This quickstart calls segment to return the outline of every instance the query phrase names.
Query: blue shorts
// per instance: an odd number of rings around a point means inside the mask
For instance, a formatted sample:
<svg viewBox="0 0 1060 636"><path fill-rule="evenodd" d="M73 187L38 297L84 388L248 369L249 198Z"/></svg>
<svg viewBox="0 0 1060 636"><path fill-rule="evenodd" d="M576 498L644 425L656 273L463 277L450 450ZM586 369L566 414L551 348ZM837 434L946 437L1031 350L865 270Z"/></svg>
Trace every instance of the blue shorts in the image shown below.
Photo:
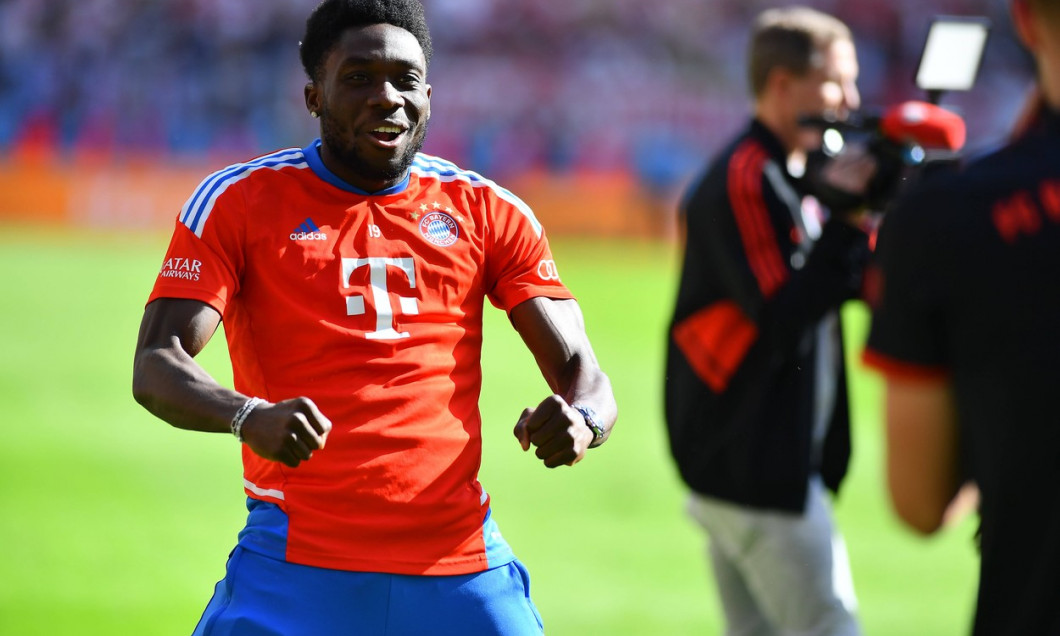
<svg viewBox="0 0 1060 636"><path fill-rule="evenodd" d="M229 558L225 578L220 581L192 636L268 635L297 636L347 635L352 636L464 636L471 634L486 636L542 636L544 624L529 596L529 574L518 560L482 572L452 576L418 576L333 570L288 563L237 546Z"/></svg>

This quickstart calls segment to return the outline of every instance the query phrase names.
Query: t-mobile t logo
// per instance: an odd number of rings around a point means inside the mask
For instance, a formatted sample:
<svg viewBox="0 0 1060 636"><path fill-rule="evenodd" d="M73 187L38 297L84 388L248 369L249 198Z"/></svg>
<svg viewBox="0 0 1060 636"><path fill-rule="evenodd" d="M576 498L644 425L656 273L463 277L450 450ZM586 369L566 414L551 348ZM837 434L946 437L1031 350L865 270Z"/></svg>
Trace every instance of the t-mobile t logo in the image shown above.
<svg viewBox="0 0 1060 636"><path fill-rule="evenodd" d="M413 258L366 257L368 258L342 258L343 286L349 289L351 275L359 268L367 266L369 270L369 277L372 295L371 301L376 311L376 330L365 334L366 338L383 340L409 337L409 332L398 332L394 327L394 311L387 285L387 271L389 266L404 272L412 289L416 287L414 263ZM366 311L365 296L357 294L346 297L347 315L352 316L364 315ZM418 306L415 298L396 296L397 302L397 310L404 315L418 315Z"/></svg>

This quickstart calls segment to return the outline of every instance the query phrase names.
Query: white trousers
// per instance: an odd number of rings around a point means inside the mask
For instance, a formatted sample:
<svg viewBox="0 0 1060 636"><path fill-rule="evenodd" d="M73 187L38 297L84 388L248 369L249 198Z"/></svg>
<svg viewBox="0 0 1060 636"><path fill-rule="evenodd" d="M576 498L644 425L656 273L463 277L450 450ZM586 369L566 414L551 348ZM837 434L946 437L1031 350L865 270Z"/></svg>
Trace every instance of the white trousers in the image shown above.
<svg viewBox="0 0 1060 636"><path fill-rule="evenodd" d="M826 490L817 477L810 484L805 514L797 514L753 509L693 493L688 501L688 512L706 531L709 537L708 551L726 621L725 636L856 636L861 634L855 615L857 605L845 545L834 525Z"/></svg>

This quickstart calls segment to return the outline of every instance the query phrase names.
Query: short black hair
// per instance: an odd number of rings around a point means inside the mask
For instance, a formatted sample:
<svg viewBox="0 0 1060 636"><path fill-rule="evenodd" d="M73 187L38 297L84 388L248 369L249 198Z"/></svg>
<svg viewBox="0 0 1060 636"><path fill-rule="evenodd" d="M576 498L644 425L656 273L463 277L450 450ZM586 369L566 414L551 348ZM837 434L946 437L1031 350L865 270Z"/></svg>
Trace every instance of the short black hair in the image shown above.
<svg viewBox="0 0 1060 636"><path fill-rule="evenodd" d="M300 44L300 56L303 67L308 77L315 81L318 77L325 58L348 28L379 24L388 24L404 29L413 35L419 43L428 65L432 56L432 43L422 4L417 0L323 0L313 11L307 19L305 33Z"/></svg>

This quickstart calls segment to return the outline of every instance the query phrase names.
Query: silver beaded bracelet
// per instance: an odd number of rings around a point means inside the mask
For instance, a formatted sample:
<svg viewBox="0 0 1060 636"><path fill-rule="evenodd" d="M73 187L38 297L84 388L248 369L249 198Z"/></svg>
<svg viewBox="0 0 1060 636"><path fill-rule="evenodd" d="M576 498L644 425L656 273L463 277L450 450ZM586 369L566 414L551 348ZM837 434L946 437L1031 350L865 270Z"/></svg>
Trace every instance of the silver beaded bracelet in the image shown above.
<svg viewBox="0 0 1060 636"><path fill-rule="evenodd" d="M232 420L231 425L231 432L241 444L244 440L242 433L242 428L247 418L254 408L266 401L257 397L251 397L239 408Z"/></svg>

